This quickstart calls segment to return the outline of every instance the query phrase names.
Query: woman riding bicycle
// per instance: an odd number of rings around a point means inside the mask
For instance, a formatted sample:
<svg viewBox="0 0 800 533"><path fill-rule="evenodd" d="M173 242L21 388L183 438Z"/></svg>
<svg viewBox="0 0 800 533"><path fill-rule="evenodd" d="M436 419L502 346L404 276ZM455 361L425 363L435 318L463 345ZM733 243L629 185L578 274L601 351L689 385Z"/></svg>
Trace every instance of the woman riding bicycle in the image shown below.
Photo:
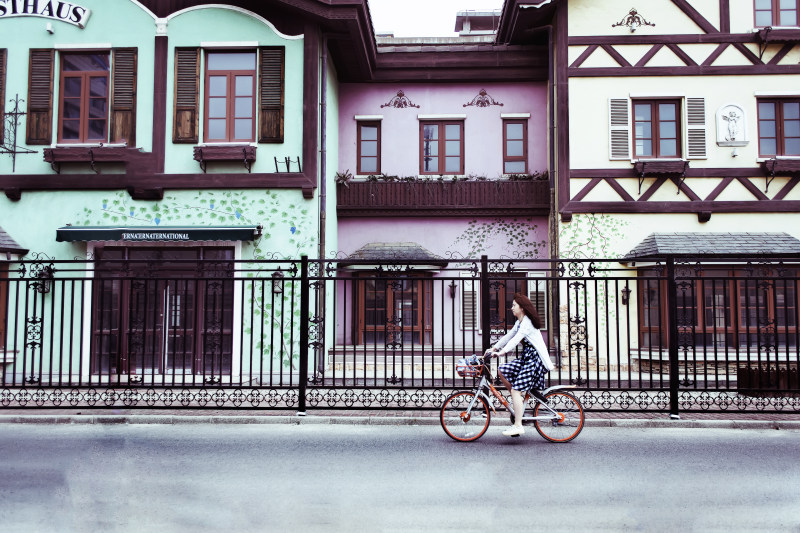
<svg viewBox="0 0 800 533"><path fill-rule="evenodd" d="M516 319L514 327L492 347L487 350L485 354L504 355L515 349L518 344L522 343L522 354L514 360L500 365L498 369L498 377L511 394L514 412L519 414L514 419L512 427L501 432L507 436L518 436L525 433L522 424L523 402L523 394L533 388L533 394L538 395L539 389L545 388L545 374L555 367L549 357L547 347L540 331L542 325L541 320L533 304L526 295L515 293L511 310Z"/></svg>

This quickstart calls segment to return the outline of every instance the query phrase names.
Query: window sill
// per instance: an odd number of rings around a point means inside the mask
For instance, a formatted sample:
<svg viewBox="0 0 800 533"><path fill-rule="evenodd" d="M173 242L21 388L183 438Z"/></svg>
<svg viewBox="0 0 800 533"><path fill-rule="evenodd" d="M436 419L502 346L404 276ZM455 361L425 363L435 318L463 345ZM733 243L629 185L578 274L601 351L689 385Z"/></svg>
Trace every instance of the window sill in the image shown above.
<svg viewBox="0 0 800 533"><path fill-rule="evenodd" d="M796 26L775 26L771 27L754 28L753 32L760 43L771 42L800 42L800 27Z"/></svg>
<svg viewBox="0 0 800 533"><path fill-rule="evenodd" d="M800 158L776 157L777 158L760 161L763 169L768 176L783 175L795 176L800 175Z"/></svg>
<svg viewBox="0 0 800 533"><path fill-rule="evenodd" d="M60 173L62 163L89 163L94 173L99 173L95 163L129 163L136 155L141 153L141 148L130 148L123 144L108 145L98 144L81 144L77 145L57 145L51 148L44 149L44 161L50 163L55 173Z"/></svg>
<svg viewBox="0 0 800 533"><path fill-rule="evenodd" d="M256 147L250 144L234 144L225 143L221 144L212 144L198 145L194 147L194 160L198 161L203 172L206 173L206 162L224 162L239 161L243 163L248 172L251 172L252 163L256 161Z"/></svg>
<svg viewBox="0 0 800 533"><path fill-rule="evenodd" d="M688 161L681 159L668 159L638 159L633 162L634 169L640 176L657 174L666 175L680 175L684 174L689 165Z"/></svg>

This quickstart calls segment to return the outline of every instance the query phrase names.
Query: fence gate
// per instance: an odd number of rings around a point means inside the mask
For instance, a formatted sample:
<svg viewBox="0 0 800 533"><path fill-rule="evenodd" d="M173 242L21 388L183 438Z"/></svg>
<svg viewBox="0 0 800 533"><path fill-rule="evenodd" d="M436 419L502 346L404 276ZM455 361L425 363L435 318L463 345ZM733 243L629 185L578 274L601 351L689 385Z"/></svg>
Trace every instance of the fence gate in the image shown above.
<svg viewBox="0 0 800 533"><path fill-rule="evenodd" d="M618 260L460 259L438 261L288 260L236 260L225 250L157 256L146 251L124 257L108 253L92 260L56 261L40 255L28 261L0 263L0 406L7 408L92 408L279 409L301 411L319 409L436 410L451 391L471 387L472 379L459 377L454 369L458 359L482 352L514 326L510 306L516 292L529 296L542 320L542 330L556 367L548 376L549 384L573 384L587 410L678 413L697 411L800 412L797 261L786 258L716 258L712 260L667 257L634 266Z"/></svg>

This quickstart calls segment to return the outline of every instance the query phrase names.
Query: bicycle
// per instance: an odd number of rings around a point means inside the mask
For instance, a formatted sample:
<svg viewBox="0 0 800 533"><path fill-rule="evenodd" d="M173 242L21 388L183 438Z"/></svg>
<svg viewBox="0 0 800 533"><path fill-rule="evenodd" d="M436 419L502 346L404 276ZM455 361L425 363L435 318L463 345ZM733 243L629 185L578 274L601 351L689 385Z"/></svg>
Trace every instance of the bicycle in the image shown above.
<svg viewBox="0 0 800 533"><path fill-rule="evenodd" d="M445 433L456 441L463 442L475 441L488 430L492 414L497 412L491 399L495 398L510 412L512 424L516 416L510 403L495 387L490 365L491 354L481 357L474 355L468 360L460 360L456 368L458 376L481 378L474 390L469 391L465 390L454 392L444 402L440 411L440 422ZM584 411L579 399L564 389L573 389L576 385L557 385L544 389L541 393L543 400L532 394L532 389L526 392L524 398L524 406L533 398L533 416L524 416L525 407L523 407L523 424L532 422L540 435L550 442L563 443L573 440L582 431L585 419Z"/></svg>

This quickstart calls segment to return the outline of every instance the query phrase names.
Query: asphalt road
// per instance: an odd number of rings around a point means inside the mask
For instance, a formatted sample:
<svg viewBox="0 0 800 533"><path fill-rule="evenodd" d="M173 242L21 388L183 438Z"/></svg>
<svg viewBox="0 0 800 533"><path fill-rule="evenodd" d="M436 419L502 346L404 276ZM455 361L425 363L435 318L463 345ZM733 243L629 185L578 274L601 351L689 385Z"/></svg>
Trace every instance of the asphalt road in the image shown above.
<svg viewBox="0 0 800 533"><path fill-rule="evenodd" d="M496 425L479 441L465 445L448 439L438 426L280 425L186 425L3 425L0 429L0 530L4 532L185 532L345 531L349 532L596 531L800 531L800 430L783 430L586 428L574 442L550 445L531 430L519 440L501 436Z"/></svg>

